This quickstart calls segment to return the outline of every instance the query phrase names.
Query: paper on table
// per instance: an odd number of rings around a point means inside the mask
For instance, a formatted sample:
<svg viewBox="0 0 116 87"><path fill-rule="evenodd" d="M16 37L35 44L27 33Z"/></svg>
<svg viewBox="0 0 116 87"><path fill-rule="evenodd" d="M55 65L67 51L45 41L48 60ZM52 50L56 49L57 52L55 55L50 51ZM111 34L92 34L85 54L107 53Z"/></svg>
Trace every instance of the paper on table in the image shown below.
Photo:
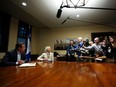
<svg viewBox="0 0 116 87"><path fill-rule="evenodd" d="M99 58L95 58L95 60L97 60L101 61L103 60Z"/></svg>
<svg viewBox="0 0 116 87"><path fill-rule="evenodd" d="M32 67L36 66L36 63L25 63L19 66L20 67Z"/></svg>
<svg viewBox="0 0 116 87"><path fill-rule="evenodd" d="M36 59L42 61L44 60L42 59Z"/></svg>

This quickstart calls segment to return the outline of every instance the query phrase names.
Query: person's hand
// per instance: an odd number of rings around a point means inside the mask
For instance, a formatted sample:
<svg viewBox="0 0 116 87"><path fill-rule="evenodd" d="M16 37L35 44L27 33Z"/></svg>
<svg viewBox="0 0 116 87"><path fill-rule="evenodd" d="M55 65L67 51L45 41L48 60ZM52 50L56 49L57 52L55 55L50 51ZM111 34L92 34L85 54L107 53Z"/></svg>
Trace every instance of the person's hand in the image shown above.
<svg viewBox="0 0 116 87"><path fill-rule="evenodd" d="M68 55L69 56L70 56L69 52Z"/></svg>
<svg viewBox="0 0 116 87"><path fill-rule="evenodd" d="M84 44L82 47L83 48L85 48Z"/></svg>
<svg viewBox="0 0 116 87"><path fill-rule="evenodd" d="M22 60L18 61L18 64L23 64L24 62L25 61Z"/></svg>

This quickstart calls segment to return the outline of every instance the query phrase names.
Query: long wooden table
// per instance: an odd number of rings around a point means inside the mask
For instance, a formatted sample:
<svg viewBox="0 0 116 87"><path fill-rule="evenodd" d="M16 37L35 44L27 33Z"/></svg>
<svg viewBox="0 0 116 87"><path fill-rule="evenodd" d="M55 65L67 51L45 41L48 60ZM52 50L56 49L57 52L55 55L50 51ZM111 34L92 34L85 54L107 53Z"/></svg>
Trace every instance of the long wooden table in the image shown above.
<svg viewBox="0 0 116 87"><path fill-rule="evenodd" d="M19 68L18 66L14 66L0 67L0 87L36 87L116 87L116 64L112 64L98 63L86 63L74 62L68 63L64 61L65 62L57 61L53 63L41 62L37 62L37 64L35 67Z"/></svg>

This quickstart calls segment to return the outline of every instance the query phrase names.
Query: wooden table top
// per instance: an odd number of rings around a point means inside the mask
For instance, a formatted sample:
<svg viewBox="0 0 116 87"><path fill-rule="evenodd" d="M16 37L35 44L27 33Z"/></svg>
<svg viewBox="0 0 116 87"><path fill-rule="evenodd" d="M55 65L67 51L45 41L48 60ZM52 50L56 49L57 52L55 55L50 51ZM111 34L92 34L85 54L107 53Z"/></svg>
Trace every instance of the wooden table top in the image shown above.
<svg viewBox="0 0 116 87"><path fill-rule="evenodd" d="M7 87L5 86L12 87L116 87L116 64L94 63L85 63L73 62L69 63L61 61L57 61L53 63L38 62L36 66L35 67L19 68L18 66L14 66L0 67L0 87Z"/></svg>

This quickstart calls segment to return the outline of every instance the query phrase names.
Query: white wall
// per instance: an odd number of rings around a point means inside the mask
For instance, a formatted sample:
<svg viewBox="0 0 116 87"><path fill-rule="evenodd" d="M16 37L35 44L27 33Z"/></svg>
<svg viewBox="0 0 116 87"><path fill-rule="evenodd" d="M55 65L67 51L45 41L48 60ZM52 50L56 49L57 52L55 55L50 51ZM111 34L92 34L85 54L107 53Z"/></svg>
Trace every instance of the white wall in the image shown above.
<svg viewBox="0 0 116 87"><path fill-rule="evenodd" d="M38 36L39 32L38 29L37 29L33 27L32 30L32 36L31 49L31 54L39 54L39 50L38 43L39 41Z"/></svg>

